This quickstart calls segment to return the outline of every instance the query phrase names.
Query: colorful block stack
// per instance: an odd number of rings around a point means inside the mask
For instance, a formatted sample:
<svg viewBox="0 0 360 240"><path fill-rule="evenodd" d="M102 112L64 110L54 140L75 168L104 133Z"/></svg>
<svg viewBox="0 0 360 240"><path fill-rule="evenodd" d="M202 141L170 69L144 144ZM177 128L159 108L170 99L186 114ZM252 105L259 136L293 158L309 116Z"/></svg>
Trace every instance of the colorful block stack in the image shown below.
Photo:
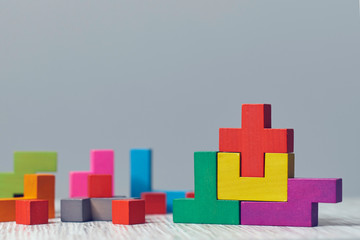
<svg viewBox="0 0 360 240"><path fill-rule="evenodd" d="M265 104L243 104L242 109L242 128L221 128L219 132L219 152L195 152L194 157L195 185L195 198L179 199L174 200L173 217L175 223L241 224L248 225L306 226L316 226L318 222L318 203L336 203L342 201L342 179L310 179L294 178L294 156L293 151L294 135L292 129L271 129L271 105Z"/></svg>

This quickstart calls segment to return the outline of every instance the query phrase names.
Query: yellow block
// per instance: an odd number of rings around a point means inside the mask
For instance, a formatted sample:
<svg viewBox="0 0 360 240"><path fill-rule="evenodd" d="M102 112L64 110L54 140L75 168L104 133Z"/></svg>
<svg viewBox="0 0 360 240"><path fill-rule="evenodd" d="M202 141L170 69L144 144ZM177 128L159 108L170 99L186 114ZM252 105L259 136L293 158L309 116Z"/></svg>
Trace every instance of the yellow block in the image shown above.
<svg viewBox="0 0 360 240"><path fill-rule="evenodd" d="M287 188L288 178L294 178L294 154L282 153L265 153L265 177L240 177L240 153L233 153L219 152L217 161L218 165L217 170L217 197L221 200L268 201L287 201Z"/></svg>

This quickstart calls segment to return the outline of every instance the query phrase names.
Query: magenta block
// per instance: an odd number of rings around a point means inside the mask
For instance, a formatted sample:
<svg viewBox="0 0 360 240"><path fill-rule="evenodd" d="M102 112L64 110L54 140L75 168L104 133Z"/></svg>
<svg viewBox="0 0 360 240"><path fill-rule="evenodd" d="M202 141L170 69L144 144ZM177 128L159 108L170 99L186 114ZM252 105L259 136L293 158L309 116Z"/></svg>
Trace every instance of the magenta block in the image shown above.
<svg viewBox="0 0 360 240"><path fill-rule="evenodd" d="M88 197L88 174L108 174L112 175L113 183L112 195L114 195L114 150L91 150L90 157L90 171L76 171L70 172L69 187L69 194L70 198L81 197Z"/></svg>
<svg viewBox="0 0 360 240"><path fill-rule="evenodd" d="M296 178L292 179L288 179L288 202L241 202L241 224L246 225L260 225L283 226L290 226L309 227L318 225L318 203L336 203L342 201L342 179L309 179Z"/></svg>

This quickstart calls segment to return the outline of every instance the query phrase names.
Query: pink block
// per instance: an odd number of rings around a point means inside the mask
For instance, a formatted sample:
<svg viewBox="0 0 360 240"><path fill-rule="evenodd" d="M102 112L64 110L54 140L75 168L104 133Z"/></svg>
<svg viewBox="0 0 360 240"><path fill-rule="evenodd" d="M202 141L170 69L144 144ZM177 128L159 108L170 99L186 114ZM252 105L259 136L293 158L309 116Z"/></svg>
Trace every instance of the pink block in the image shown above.
<svg viewBox="0 0 360 240"><path fill-rule="evenodd" d="M112 182L113 180L112 189L112 195L114 195L114 150L91 150L90 157L90 171L84 171L70 172L69 187L69 192L70 198L81 197L88 197L88 174L108 174L112 175Z"/></svg>
<svg viewBox="0 0 360 240"><path fill-rule="evenodd" d="M342 201L342 179L307 179L296 178L292 179L288 179L288 202L241 202L241 224L246 225L260 225L283 226L298 226L309 227L318 225L318 203L336 203Z"/></svg>

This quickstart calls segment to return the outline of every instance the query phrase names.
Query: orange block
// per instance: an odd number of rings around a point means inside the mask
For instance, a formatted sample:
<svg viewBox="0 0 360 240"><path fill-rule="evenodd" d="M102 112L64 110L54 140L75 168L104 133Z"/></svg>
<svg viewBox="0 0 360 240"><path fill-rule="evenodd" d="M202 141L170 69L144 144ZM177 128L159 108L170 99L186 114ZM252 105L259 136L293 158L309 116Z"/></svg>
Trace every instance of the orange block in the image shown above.
<svg viewBox="0 0 360 240"><path fill-rule="evenodd" d="M0 222L15 221L15 198L11 198L9 199L0 199ZM19 199L18 197L17 199Z"/></svg>

